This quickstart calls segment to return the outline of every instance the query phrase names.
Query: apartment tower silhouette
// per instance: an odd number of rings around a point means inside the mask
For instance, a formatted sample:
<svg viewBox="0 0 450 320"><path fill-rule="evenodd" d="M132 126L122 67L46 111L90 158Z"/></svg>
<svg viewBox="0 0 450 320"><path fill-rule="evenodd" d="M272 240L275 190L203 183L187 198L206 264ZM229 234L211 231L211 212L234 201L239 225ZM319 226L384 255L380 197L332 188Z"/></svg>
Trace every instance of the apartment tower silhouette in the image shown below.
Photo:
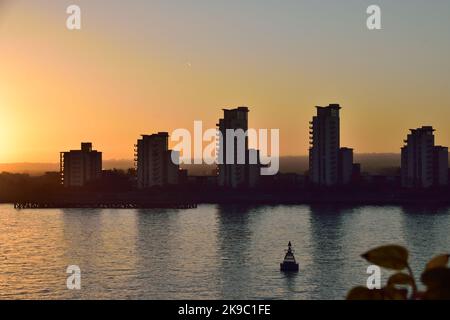
<svg viewBox="0 0 450 320"><path fill-rule="evenodd" d="M151 135L142 135L135 146L135 163L137 171L137 184L140 189L177 184L179 177L179 153L168 149L168 141L169 135L166 131ZM175 162L171 161L174 157Z"/></svg>
<svg viewBox="0 0 450 320"><path fill-rule="evenodd" d="M310 123L309 175L312 183L317 186L326 187L349 184L351 180L353 168L353 149L347 148L340 148L340 112L341 108L339 104L332 104L326 107L316 106L317 114Z"/></svg>
<svg viewBox="0 0 450 320"><path fill-rule="evenodd" d="M256 185L259 178L259 171L260 166L256 164L254 165L249 164L250 154L257 157L259 162L259 152L256 150L249 150L249 146L247 133L248 129L248 117L249 109L246 107L239 107L235 109L223 109L224 115L217 125L220 135L218 143L218 185L222 187L236 188L241 187L251 187ZM237 135L231 140L227 139L227 131L233 130L235 134L239 132L246 134ZM238 163L239 154L244 163Z"/></svg>
<svg viewBox="0 0 450 320"><path fill-rule="evenodd" d="M81 143L81 150L72 150L68 152L60 152L60 164L61 184L65 187L82 187L88 182L100 178L102 173L102 153L92 149L92 143Z"/></svg>
<svg viewBox="0 0 450 320"><path fill-rule="evenodd" d="M440 146L435 146L435 138L434 134L435 130L430 126L425 126L415 129L411 129L408 135L404 146L401 150L401 178L402 186L408 188L428 188L434 186L446 186L448 183L448 148Z"/></svg>

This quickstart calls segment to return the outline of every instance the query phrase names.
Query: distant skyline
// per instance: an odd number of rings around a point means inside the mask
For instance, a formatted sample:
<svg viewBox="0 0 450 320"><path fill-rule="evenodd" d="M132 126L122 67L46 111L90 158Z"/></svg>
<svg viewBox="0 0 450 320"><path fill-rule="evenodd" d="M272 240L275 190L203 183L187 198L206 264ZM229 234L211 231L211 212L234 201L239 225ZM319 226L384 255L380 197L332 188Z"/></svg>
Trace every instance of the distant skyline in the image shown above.
<svg viewBox="0 0 450 320"><path fill-rule="evenodd" d="M400 168L400 154L381 154L355 154L355 161L362 164L363 171L377 174L382 172L386 173L386 169ZM56 172L60 170L60 163L56 162L38 163L22 162L20 163L0 163L0 172L21 173L28 173L32 175L41 175L47 172ZM293 173L304 174L307 169L308 171L309 159L308 155L302 156L290 156L280 157L280 172L285 173ZM124 170L134 167L134 159L103 159L103 170L117 169ZM196 175L202 175L209 174L216 169L216 165L191 165L182 167L189 169L189 174Z"/></svg>
<svg viewBox="0 0 450 320"><path fill-rule="evenodd" d="M377 1L353 0L344 1L254 0L193 0L123 1L79 0L75 1L27 0L0 1L0 162L57 162L60 151L77 148L81 141L92 141L107 159L129 159L133 157L133 146L141 134L193 127L193 120L200 120L212 129L221 115L221 108L245 105L250 108L249 123L252 128L280 128L280 155L306 155L308 151L308 124L315 112L314 106L338 103L343 107L341 114L341 141L359 153L398 153L410 128L431 125L436 129L436 144L450 146L450 40L449 1L437 0L432 3L417 0ZM65 8L74 2L82 8L82 31L68 31L65 27ZM371 3L381 6L383 31L370 31L365 27L366 9Z"/></svg>

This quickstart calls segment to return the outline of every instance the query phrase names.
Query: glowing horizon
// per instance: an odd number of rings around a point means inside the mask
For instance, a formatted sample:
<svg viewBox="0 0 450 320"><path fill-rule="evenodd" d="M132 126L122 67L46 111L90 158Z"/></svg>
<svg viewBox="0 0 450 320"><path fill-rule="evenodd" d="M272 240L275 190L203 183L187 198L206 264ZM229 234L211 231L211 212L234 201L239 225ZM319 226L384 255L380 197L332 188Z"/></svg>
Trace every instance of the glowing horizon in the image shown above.
<svg viewBox="0 0 450 320"><path fill-rule="evenodd" d="M131 1L125 5L121 1L81 0L75 2L82 8L83 24L82 31L69 31L65 28L66 8L73 1L17 0L7 3L0 18L0 163L35 162L58 162L60 151L78 148L81 141L89 141L108 159L133 159L133 147L140 135L183 128L192 129L194 120L201 120L212 129L222 114L221 109L247 105L250 109L250 127L280 130L280 150L282 156L306 155L308 148L308 124L315 112L314 106L338 103L343 107L341 114L341 144L354 149L356 153L398 153L410 128L431 125L436 129L436 144L450 146L450 61L449 22L450 3L438 0L431 6L423 1L377 1L383 11L383 31L368 31L365 27L365 9L372 1L348 0L345 4L332 1L263 1L174 1Z"/></svg>

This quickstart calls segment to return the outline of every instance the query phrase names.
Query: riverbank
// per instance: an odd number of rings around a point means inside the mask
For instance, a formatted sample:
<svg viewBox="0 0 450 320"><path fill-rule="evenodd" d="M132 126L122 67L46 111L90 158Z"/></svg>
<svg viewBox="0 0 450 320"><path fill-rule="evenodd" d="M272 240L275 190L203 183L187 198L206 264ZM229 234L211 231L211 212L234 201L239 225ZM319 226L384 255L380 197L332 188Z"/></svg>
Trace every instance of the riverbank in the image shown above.
<svg viewBox="0 0 450 320"><path fill-rule="evenodd" d="M315 190L238 190L240 191L219 189L209 190L175 190L154 190L113 193L77 191L66 191L62 193L43 195L32 197L17 199L4 200L0 202L12 204L18 209L61 208L112 208L116 209L137 208L172 208L187 209L194 208L200 204L235 204L258 205L290 205L313 204L360 205L422 205L443 206L450 205L450 195L448 190L418 190L414 191L401 189L381 191L355 190L333 190L329 189Z"/></svg>

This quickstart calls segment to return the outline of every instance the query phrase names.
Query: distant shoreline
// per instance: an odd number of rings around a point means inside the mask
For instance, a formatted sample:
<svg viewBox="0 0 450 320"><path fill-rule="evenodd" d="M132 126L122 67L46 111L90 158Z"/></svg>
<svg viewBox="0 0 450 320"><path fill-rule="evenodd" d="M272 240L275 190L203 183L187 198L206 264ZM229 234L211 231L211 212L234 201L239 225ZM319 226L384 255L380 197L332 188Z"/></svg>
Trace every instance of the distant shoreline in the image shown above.
<svg viewBox="0 0 450 320"><path fill-rule="evenodd" d="M186 192L182 195L180 192L170 193L163 192L146 194L142 192L107 194L96 193L92 194L41 197L1 201L0 203L13 205L23 203L36 204L37 208L88 208L95 209L102 208L131 209L160 208L191 208L204 204L227 205L273 206L282 205L325 205L378 206L416 205L435 206L450 206L450 191L446 189L439 191L434 190L414 191L379 192L337 191L298 191L298 195L292 191L287 193L254 191L248 193L242 192L204 192L192 193Z"/></svg>
<svg viewBox="0 0 450 320"><path fill-rule="evenodd" d="M354 161L362 164L362 170L365 172L376 174L400 167L400 154L396 153L356 153ZM39 162L35 163L29 162L18 162L16 163L0 163L0 172L7 172L15 174L28 174L32 176L37 176L45 174L47 172L59 172L60 167L60 163L53 163ZM309 155L299 155L295 156L280 156L280 173L290 173L303 174L308 169L309 163ZM103 161L103 170L114 170L112 169L126 170L134 167L134 161L129 159L111 159ZM211 170L215 168L215 165L182 165L181 167L189 170L189 174L195 176L205 176L210 175Z"/></svg>

